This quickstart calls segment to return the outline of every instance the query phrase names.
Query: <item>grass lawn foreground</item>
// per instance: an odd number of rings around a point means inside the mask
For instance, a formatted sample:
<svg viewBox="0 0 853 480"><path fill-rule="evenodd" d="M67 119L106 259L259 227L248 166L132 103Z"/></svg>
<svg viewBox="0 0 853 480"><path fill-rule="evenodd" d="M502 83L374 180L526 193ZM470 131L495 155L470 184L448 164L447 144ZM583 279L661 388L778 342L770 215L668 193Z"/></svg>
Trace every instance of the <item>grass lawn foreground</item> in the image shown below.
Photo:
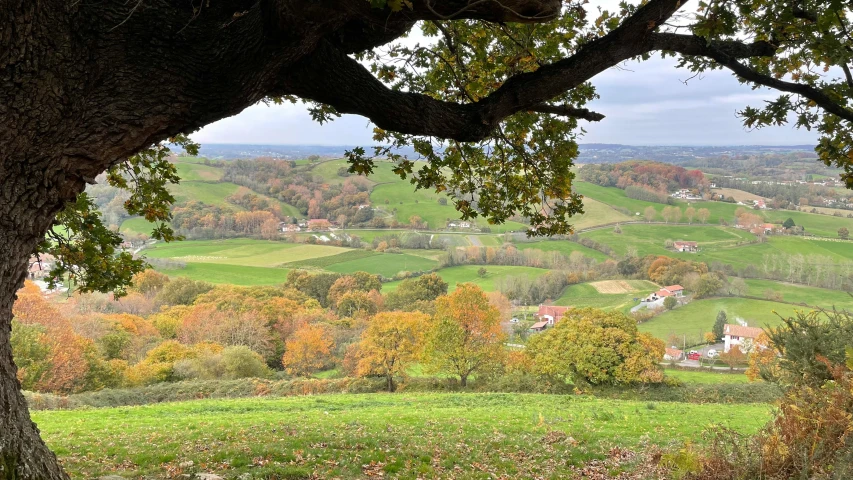
<svg viewBox="0 0 853 480"><path fill-rule="evenodd" d="M32 413L46 441L74 478L92 478L106 474L119 474L127 478L151 477L172 478L184 473L213 472L233 479L247 471L255 478L361 478L384 475L396 478L553 478L567 476L569 466L602 457L613 446L635 448L648 443L663 445L677 444L696 437L696 433L713 424L723 424L744 433L755 433L770 417L770 404L702 405L683 403L622 401L570 395L401 393L393 394L353 394L195 401L144 406L67 411L42 411ZM192 460L193 467L179 466Z"/></svg>

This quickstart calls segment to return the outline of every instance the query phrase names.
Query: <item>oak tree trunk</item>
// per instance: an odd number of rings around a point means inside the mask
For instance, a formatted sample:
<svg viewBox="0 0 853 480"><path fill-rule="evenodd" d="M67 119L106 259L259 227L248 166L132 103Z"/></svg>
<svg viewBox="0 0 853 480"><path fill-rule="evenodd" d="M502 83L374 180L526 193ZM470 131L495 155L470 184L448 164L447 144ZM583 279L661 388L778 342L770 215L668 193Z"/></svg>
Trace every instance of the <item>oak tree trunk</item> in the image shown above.
<svg viewBox="0 0 853 480"><path fill-rule="evenodd" d="M61 197L45 188L47 184L34 181L38 177L37 169L41 162L31 160L27 163L0 163L0 172L4 178L0 195L0 304L0 479L67 479L55 456L40 438L38 428L30 419L28 408L16 375L17 369L12 359L11 338L12 305L16 299L16 292L23 284L28 268L28 260L38 241L44 234L61 203Z"/></svg>

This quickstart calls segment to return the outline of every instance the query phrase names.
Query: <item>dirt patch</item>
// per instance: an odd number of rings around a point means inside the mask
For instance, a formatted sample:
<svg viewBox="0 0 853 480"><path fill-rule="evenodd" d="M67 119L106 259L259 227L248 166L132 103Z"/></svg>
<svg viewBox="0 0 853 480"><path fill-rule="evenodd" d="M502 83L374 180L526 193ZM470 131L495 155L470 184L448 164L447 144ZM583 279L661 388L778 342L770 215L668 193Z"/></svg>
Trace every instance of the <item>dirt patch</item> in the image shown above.
<svg viewBox="0 0 853 480"><path fill-rule="evenodd" d="M591 282L590 285L594 287L599 293L608 294L614 294L633 293L637 291L637 290L627 282L622 280L611 280L607 281Z"/></svg>

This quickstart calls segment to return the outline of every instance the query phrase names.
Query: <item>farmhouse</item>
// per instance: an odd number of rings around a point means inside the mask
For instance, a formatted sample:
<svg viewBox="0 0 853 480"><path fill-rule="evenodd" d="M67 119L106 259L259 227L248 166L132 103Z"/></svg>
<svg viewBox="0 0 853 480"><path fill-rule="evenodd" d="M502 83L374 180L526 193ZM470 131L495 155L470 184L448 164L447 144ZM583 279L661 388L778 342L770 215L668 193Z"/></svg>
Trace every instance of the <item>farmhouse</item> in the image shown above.
<svg viewBox="0 0 853 480"><path fill-rule="evenodd" d="M540 322L538 323L545 322L549 326L553 326L558 320L564 316L569 307L555 306L540 305L536 315Z"/></svg>
<svg viewBox="0 0 853 480"><path fill-rule="evenodd" d="M765 235L766 234L772 234L775 230L777 227L776 225L768 223L766 223L762 225L762 227Z"/></svg>
<svg viewBox="0 0 853 480"><path fill-rule="evenodd" d="M750 339L755 340L764 330L760 328L739 325L727 324L724 327L724 352L728 352L732 347L741 345L745 339Z"/></svg>
<svg viewBox="0 0 853 480"><path fill-rule="evenodd" d="M302 231L302 227L296 224L287 224L283 222L280 225L280 230L287 233L290 232L298 232Z"/></svg>
<svg viewBox="0 0 853 480"><path fill-rule="evenodd" d="M698 252L699 250L697 242L683 241L674 241L673 245L676 251L681 252Z"/></svg>
<svg viewBox="0 0 853 480"><path fill-rule="evenodd" d="M682 298L684 289L681 285L672 285L670 286L664 287L657 291L650 294L644 301L647 302L654 302L664 298L672 296L678 298Z"/></svg>
<svg viewBox="0 0 853 480"><path fill-rule="evenodd" d="M663 358L666 361L675 361L682 360L684 356L684 352L682 350L674 348L666 348Z"/></svg>

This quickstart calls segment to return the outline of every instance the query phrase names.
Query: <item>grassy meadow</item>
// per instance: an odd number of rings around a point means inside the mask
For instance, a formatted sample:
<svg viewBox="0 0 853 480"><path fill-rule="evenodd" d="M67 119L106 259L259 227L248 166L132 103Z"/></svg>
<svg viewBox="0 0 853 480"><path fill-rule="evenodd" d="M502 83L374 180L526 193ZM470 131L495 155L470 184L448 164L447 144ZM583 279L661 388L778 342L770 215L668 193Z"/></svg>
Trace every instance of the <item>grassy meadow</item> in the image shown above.
<svg viewBox="0 0 853 480"><path fill-rule="evenodd" d="M521 250L533 249L540 250L547 252L557 252L568 257L573 253L579 252L585 256L597 260L602 261L610 258L603 253L584 246L574 242L563 240L541 240L532 242L519 242L514 245Z"/></svg>
<svg viewBox="0 0 853 480"><path fill-rule="evenodd" d="M42 411L32 413L45 439L73 478L90 478L113 473L130 478L170 478L193 473L216 473L232 479L247 472L258 478L360 478L384 476L405 479L428 478L555 478L568 476L570 466L606 456L611 447L636 448L650 444L668 446L697 438L697 432L713 424L721 424L745 433L755 433L770 417L770 404L704 405L683 403L622 401L581 396L520 394L427 394L402 392L397 394L331 395L176 402L146 406L63 411Z"/></svg>
<svg viewBox="0 0 853 480"><path fill-rule="evenodd" d="M843 226L853 230L853 218L839 217L786 210L756 210L752 212L762 216L770 223L780 224L788 218L793 219L796 224L804 227L807 233L821 236L837 238L837 229ZM578 182L574 184L576 191L584 196L614 207L624 208L634 213L638 212L642 215L646 207L651 206L660 214L665 205L657 203L644 201L628 198L623 190L613 187L604 187L586 182ZM676 200L676 205L684 211L689 205L696 209L707 208L710 213L708 224L719 224L721 219L733 225L736 220L735 211L739 208L747 208L736 204L722 202L700 201L685 202ZM657 220L663 221L659 216Z"/></svg>
<svg viewBox="0 0 853 480"><path fill-rule="evenodd" d="M511 276L518 277L525 277L531 280L548 272L549 270L530 267L465 265L445 268L441 269L436 272L447 283L449 292L455 290L457 284L464 283L473 283L479 286L485 291L496 291L501 280ZM383 292L393 291L401 282L391 282L383 285ZM477 271L482 267L486 268L486 275L481 278Z"/></svg>
<svg viewBox="0 0 853 480"><path fill-rule="evenodd" d="M639 325L640 331L648 332L660 339L667 340L670 335L700 337L705 332L711 331L717 314L721 310L725 311L730 323L734 323L736 318L740 318L746 321L750 326L761 327L778 325L781 321L778 315L787 316L794 315L796 310L812 310L807 308L776 302L739 298L726 297L696 300L688 304L663 313Z"/></svg>
<svg viewBox="0 0 853 480"><path fill-rule="evenodd" d="M289 269L281 268L270 268L223 264L193 263L187 263L185 268L175 269L162 269L161 271L171 277L186 277L198 281L203 281L216 284L230 284L244 286L271 285L284 284Z"/></svg>
<svg viewBox="0 0 853 480"><path fill-rule="evenodd" d="M560 297L553 302L556 305L579 307L589 307L627 312L638 303L634 298L642 298L659 289L654 283L643 280L626 280L621 282L631 287L633 291L624 293L602 293L594 285L605 282L582 283L568 286Z"/></svg>

